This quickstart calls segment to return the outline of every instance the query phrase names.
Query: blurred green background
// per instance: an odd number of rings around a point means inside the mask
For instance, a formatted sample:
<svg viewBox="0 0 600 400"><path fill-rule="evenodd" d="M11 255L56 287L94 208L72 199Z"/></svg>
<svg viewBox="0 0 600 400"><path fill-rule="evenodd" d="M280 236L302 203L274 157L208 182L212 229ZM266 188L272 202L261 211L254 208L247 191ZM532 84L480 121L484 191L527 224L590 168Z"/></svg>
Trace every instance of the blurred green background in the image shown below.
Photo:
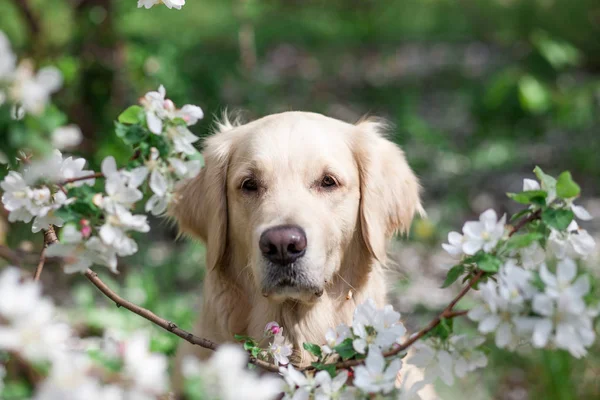
<svg viewBox="0 0 600 400"><path fill-rule="evenodd" d="M37 65L57 65L65 76L65 87L52 98L86 136L78 151L95 166L108 154L124 160L130 156L113 131L112 122L120 111L162 83L176 104L200 104L207 117L192 129L200 136L209 134L212 120L226 108L240 111L247 120L285 110L313 111L353 122L366 114L384 117L394 124L393 139L402 146L422 182L429 219L416 221L409 239L394 244L394 257L399 263L390 297L413 329L426 320L447 301L448 294L438 288L450 261L438 250L447 233L491 206L501 213L519 210L503 193L518 191L536 164L553 175L568 168L585 193L581 201L595 217L600 215L600 4L597 0L253 0L189 0L180 12L159 6L149 10L136 8L136 0L0 0L0 29L8 35L18 56L34 58ZM490 348L490 366L451 388L438 387L443 398L502 399L600 399L600 353L597 345L589 358L575 361L566 353L525 350L515 354ZM166 222L155 219L149 237L139 236L142 252L121 262L121 274L113 278L125 296L190 329L202 280L203 246L183 240L175 241L176 230ZM78 322L91 334L109 324L120 328L146 326L144 321L112 307L79 277L67 277L58 272L44 274L47 290L65 304ZM15 247L40 248L41 237L31 237L25 226L3 227L3 240ZM179 339L154 329L154 348L171 354ZM10 131L2 131L3 147L19 142ZM600 225L590 223L582 225L597 235ZM468 322L460 321L460 329L474 330ZM599 275L600 257L591 260Z"/></svg>

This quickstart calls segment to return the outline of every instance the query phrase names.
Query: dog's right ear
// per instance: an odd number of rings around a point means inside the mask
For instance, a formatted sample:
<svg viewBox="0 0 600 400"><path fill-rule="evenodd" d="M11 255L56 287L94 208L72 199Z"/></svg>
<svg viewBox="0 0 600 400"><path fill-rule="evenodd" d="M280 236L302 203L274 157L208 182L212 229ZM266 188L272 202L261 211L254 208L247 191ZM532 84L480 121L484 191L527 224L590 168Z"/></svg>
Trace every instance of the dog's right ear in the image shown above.
<svg viewBox="0 0 600 400"><path fill-rule="evenodd" d="M205 148L203 152L205 165L196 177L183 183L176 191L175 199L168 213L177 220L181 232L200 238L206 243L207 251L207 268L212 269L219 265L226 249L228 217L227 212L227 172L233 140L233 136L230 132L235 126L226 121L218 124L216 133L205 141Z"/></svg>

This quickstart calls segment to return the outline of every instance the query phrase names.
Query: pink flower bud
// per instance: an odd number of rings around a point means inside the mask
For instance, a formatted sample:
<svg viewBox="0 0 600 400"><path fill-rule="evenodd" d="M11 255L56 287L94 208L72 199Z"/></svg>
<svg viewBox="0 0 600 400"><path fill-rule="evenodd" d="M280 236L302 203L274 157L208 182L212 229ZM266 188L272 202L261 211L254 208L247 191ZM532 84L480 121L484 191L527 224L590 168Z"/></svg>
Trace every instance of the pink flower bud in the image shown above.
<svg viewBox="0 0 600 400"><path fill-rule="evenodd" d="M166 99L163 105L165 109L169 110L173 110L175 109L175 105L174 104L170 99Z"/></svg>
<svg viewBox="0 0 600 400"><path fill-rule="evenodd" d="M265 333L269 334L276 335L282 332L283 330L283 328L279 326L277 322L273 321L267 324L265 328Z"/></svg>

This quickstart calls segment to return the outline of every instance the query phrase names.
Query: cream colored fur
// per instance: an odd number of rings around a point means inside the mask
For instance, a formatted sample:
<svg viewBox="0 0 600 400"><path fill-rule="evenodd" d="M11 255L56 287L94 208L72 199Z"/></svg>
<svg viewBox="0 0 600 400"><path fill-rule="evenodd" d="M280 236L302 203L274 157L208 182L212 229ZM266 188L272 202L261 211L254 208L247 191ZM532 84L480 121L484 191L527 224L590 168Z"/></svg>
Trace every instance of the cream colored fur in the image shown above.
<svg viewBox="0 0 600 400"><path fill-rule="evenodd" d="M317 114L300 112L288 112L269 116L244 125L232 124L225 120L217 126L216 133L206 140L204 150L205 166L198 176L181 187L171 213L177 220L182 231L205 241L207 248L207 271L202 294L203 302L195 334L221 343L233 340L234 333L261 338L268 321L277 321L283 326L285 335L294 345L293 363L306 366L312 359L302 348L302 342L323 343L327 329L342 323L350 324L355 307L371 296L380 307L386 303L386 284L383 267L386 261L386 245L394 233L408 231L414 214L423 212L419 197L419 184L399 147L383 137L384 124L369 119L350 124ZM279 224L297 224L306 231L308 242L305 258L313 275L323 282L324 294L319 299L305 293L289 298L275 296L263 297L260 285L264 267L257 239L265 228ZM253 197L240 191L240 182L250 173L259 176L263 191ZM341 185L331 192L322 192L314 185L326 173L332 173ZM179 354L194 351L203 358L209 356L209 351L185 344Z"/></svg>

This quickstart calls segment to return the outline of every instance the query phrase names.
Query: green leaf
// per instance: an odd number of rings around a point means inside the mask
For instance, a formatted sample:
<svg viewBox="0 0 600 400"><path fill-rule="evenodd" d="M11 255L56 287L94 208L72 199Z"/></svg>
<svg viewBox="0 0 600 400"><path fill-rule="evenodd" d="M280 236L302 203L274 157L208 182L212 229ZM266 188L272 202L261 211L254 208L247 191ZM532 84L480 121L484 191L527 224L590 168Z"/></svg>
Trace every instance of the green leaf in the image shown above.
<svg viewBox="0 0 600 400"><path fill-rule="evenodd" d="M519 193L507 193L507 196L517 202L526 205L533 204L542 206L546 204L547 192L542 190L534 190L530 191L526 191Z"/></svg>
<svg viewBox="0 0 600 400"><path fill-rule="evenodd" d="M348 338L338 345L334 347L334 350L345 360L349 359L357 355L357 353L354 349L353 344L353 340L352 338Z"/></svg>
<svg viewBox="0 0 600 400"><path fill-rule="evenodd" d="M579 195L581 190L578 184L573 181L571 174L568 170L559 175L556 184L556 189L557 195L561 198L566 199L575 197Z"/></svg>
<svg viewBox="0 0 600 400"><path fill-rule="evenodd" d="M252 347L251 353L254 358L258 358L259 353L261 352L261 348L259 347L254 347L253 349Z"/></svg>
<svg viewBox="0 0 600 400"><path fill-rule="evenodd" d="M556 69L560 69L569 66L575 66L581 63L582 57L580 51L569 43L558 39L552 38L546 31L537 31L532 35L531 40L534 45L543 57Z"/></svg>
<svg viewBox="0 0 600 400"><path fill-rule="evenodd" d="M437 337L443 340L447 339L452 335L453 331L453 320L451 317L450 319L442 318L437 326L425 336L426 338L431 337Z"/></svg>
<svg viewBox="0 0 600 400"><path fill-rule="evenodd" d="M445 280L441 288L445 288L449 286L453 283L465 272L465 268L464 265L460 264L452 267L448 272Z"/></svg>
<svg viewBox="0 0 600 400"><path fill-rule="evenodd" d="M521 78L518 83L519 98L522 108L534 114L540 114L548 110L551 104L551 99L549 91L541 82L531 75L526 75Z"/></svg>
<svg viewBox="0 0 600 400"><path fill-rule="evenodd" d="M533 242L541 240L545 236L538 232L534 232L530 233L517 235L512 235L506 243L508 249L518 249L522 248L527 247L533 243Z"/></svg>
<svg viewBox="0 0 600 400"><path fill-rule="evenodd" d="M501 264L501 260L497 257L493 255L486 253L480 252L476 260L477 265L480 270L487 272L493 273L498 272Z"/></svg>
<svg viewBox="0 0 600 400"><path fill-rule="evenodd" d="M138 145L143 142L150 138L148 136L148 131L140 125L126 125L115 121L115 131L116 135L122 139L125 144L130 145ZM151 135L154 136L159 136L157 135Z"/></svg>
<svg viewBox="0 0 600 400"><path fill-rule="evenodd" d="M319 358L323 357L322 356L322 352L320 346L316 345L316 344L304 342L303 345L304 349L306 350L315 356Z"/></svg>
<svg viewBox="0 0 600 400"><path fill-rule="evenodd" d="M574 215L571 210L561 209L554 209L550 208L543 211L541 216L544 223L550 227L554 228L561 231L566 229L573 219Z"/></svg>
<svg viewBox="0 0 600 400"><path fill-rule="evenodd" d="M236 334L234 336L235 340L240 342L242 341L251 340L253 339L248 336L244 335L240 335Z"/></svg>
<svg viewBox="0 0 600 400"><path fill-rule="evenodd" d="M544 173L542 169L538 166L537 165L533 171L538 179L541 183L541 187L547 192L552 192L556 190L556 184L557 182L555 178L551 176Z"/></svg>
<svg viewBox="0 0 600 400"><path fill-rule="evenodd" d="M143 108L137 105L134 105L129 107L119 115L118 120L120 123L127 124L135 124L140 122L142 118L143 114Z"/></svg>
<svg viewBox="0 0 600 400"><path fill-rule="evenodd" d="M256 347L257 347L255 342L252 340L249 340L245 341L243 346L246 351L248 351L252 350Z"/></svg>
<svg viewBox="0 0 600 400"><path fill-rule="evenodd" d="M525 209L513 215L510 219L510 221L514 221L523 217L530 213L532 211L529 209Z"/></svg>
<svg viewBox="0 0 600 400"><path fill-rule="evenodd" d="M315 369L320 370L326 370L333 379L336 375L336 368L335 364L326 364L318 362L313 362L312 365Z"/></svg>

